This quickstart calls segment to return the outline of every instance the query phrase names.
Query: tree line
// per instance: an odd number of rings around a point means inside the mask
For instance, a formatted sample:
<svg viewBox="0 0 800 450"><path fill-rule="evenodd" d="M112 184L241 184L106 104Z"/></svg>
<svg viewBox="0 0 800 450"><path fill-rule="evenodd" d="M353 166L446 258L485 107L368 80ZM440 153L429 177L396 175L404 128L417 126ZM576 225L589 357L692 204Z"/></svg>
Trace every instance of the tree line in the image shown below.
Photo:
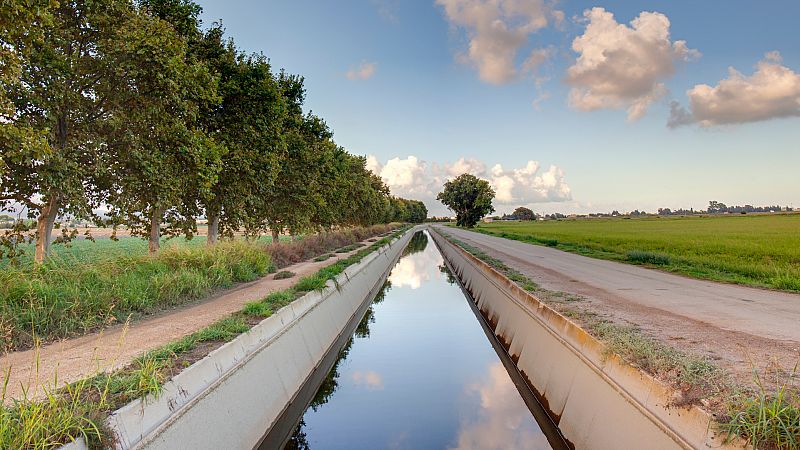
<svg viewBox="0 0 800 450"><path fill-rule="evenodd" d="M269 231L276 239L279 234L398 221L422 222L428 213L422 202L393 197L381 179L367 169L364 157L352 155L333 141L333 133L322 118L303 110L306 94L303 77L275 70L263 54L247 54L237 48L220 23L202 29L200 6L188 0L9 0L0 8L0 212L22 205L27 220L18 220L2 241L9 250L23 240L35 241L35 261L41 262L48 253L58 218L67 216L95 221L99 225L128 228L133 235L148 238L150 251L157 252L161 236L194 236L199 216L208 218L208 244L240 230L251 236ZM56 241L69 241L78 231L64 228Z"/></svg>

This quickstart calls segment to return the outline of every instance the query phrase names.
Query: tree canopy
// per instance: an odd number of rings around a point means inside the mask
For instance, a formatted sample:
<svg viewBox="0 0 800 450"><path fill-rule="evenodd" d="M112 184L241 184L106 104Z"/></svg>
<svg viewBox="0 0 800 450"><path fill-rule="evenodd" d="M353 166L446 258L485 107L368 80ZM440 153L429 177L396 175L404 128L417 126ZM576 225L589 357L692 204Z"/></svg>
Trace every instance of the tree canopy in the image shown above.
<svg viewBox="0 0 800 450"><path fill-rule="evenodd" d="M128 228L133 234L149 239L151 252L157 252L162 235L192 237L197 231L198 219L208 219L208 244L241 230L251 235L269 231L274 235L394 221L423 222L428 211L421 202L393 197L381 178L366 169L366 158L349 153L334 141L333 133L322 118L304 109L306 93L303 76L274 71L266 55L241 52L219 23L203 29L200 6L189 0L4 0L0 22L0 210L22 215L0 239L13 257L20 242L35 242L35 260L40 263L47 256L54 228L63 217ZM67 241L76 235L63 228L59 241Z"/></svg>
<svg viewBox="0 0 800 450"><path fill-rule="evenodd" d="M458 226L473 227L485 216L494 211L492 204L495 193L487 181L465 173L452 180L446 182L443 191L437 195L437 199L450 209L455 212Z"/></svg>
<svg viewBox="0 0 800 450"><path fill-rule="evenodd" d="M525 207L520 206L513 211L512 216L518 220L524 220L526 221L535 220L535 216L534 212L530 209Z"/></svg>

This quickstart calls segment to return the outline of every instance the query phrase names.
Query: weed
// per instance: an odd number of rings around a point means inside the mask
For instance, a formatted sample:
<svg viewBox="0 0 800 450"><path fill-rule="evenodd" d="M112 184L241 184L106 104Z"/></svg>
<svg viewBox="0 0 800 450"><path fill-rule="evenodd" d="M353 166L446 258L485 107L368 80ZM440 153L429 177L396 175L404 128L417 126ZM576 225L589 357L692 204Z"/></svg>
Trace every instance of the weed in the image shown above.
<svg viewBox="0 0 800 450"><path fill-rule="evenodd" d="M269 305L265 303L260 301L255 302L250 302L246 303L242 311L242 313L248 316L264 318L268 317L273 313Z"/></svg>
<svg viewBox="0 0 800 450"><path fill-rule="evenodd" d="M730 436L736 435L744 438L750 448L800 449L800 398L795 390L790 388L792 379L797 375L797 365L790 375L783 381L776 379L774 384L775 388L770 389L759 374L754 370L754 379L757 390L754 394L740 393L731 400L728 405L729 413L729 420L720 426Z"/></svg>
<svg viewBox="0 0 800 450"><path fill-rule="evenodd" d="M273 277L273 279L278 280L291 278L297 275L293 272L289 271L281 271L276 273Z"/></svg>
<svg viewBox="0 0 800 450"><path fill-rule="evenodd" d="M93 330L125 319L131 314L144 314L207 296L215 287L226 287L236 282L249 281L267 272L271 260L262 243L230 242L211 247L168 247L155 258L144 256L121 256L96 262L67 263L56 258L39 267L28 269L7 267L0 271L0 316L2 347L9 349L21 349L32 345L34 335L47 340L67 337Z"/></svg>
<svg viewBox="0 0 800 450"><path fill-rule="evenodd" d="M54 392L46 389L43 400L32 400L26 390L21 398L12 399L10 405L6 405L5 396L9 376L6 372L0 408L0 449L54 449L82 437L89 444L90 448L102 448L108 443L108 433L104 424L104 416L101 411L106 404L106 390L101 391L100 395L93 401L86 401L84 393L90 389L87 379L65 387L64 392Z"/></svg>
<svg viewBox="0 0 800 450"><path fill-rule="evenodd" d="M672 258L668 255L654 252L638 250L631 250L626 253L627 260L635 263L657 265L668 265L672 263Z"/></svg>

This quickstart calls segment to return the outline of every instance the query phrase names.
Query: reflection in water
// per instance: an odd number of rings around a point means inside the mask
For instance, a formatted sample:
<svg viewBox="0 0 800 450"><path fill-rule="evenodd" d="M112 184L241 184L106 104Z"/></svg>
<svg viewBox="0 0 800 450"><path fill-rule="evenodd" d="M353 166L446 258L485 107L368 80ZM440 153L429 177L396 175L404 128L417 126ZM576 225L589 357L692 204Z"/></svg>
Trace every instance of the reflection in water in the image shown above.
<svg viewBox="0 0 800 450"><path fill-rule="evenodd" d="M309 406L313 411L317 411L319 407L327 403L338 387L339 371L339 366L347 357L354 342L354 338L368 338L370 334L370 325L375 322L373 306L381 303L385 298L387 293L392 287L391 282L387 280L370 305L356 328L354 334L340 351L332 368L318 389ZM288 450L308 450L309 447L304 429L306 425L304 419L301 420L292 436L284 448ZM382 382L378 373L371 372L363 376L369 377L370 381L365 380L365 384L376 383L376 377L382 389Z"/></svg>
<svg viewBox="0 0 800 450"><path fill-rule="evenodd" d="M549 449L550 445L537 426L529 420L530 412L514 406L519 394L501 362L499 361L488 367L488 375L479 383L468 385L466 389L467 395L476 396L480 399L480 408L473 412L474 417L463 420L458 435L457 445L451 448L460 450L497 449L518 449L522 450Z"/></svg>
<svg viewBox="0 0 800 450"><path fill-rule="evenodd" d="M391 272L389 280L395 287L409 287L412 289L419 289L422 284L431 280L434 275L438 276L438 273L430 270L431 267L436 267L442 260L438 251L425 251L427 247L428 237L424 232L416 232L410 241L409 246L404 250L403 255Z"/></svg>
<svg viewBox="0 0 800 450"><path fill-rule="evenodd" d="M406 256L417 253L423 252L427 247L428 243L428 239L426 235L423 231L417 231L412 237L406 247L402 252L401 256Z"/></svg>
<svg viewBox="0 0 800 450"><path fill-rule="evenodd" d="M417 233L392 271L384 288L368 309L353 335L339 353L338 358L311 402L286 448L291 449L323 448L328 449L430 448L473 449L547 448L547 442L483 331L451 273L447 269L437 248L429 243L428 233Z"/></svg>
<svg viewBox="0 0 800 450"><path fill-rule="evenodd" d="M457 283L458 281L452 272L446 264L443 263L438 266L439 271L446 276L446 280L449 284L453 285Z"/></svg>

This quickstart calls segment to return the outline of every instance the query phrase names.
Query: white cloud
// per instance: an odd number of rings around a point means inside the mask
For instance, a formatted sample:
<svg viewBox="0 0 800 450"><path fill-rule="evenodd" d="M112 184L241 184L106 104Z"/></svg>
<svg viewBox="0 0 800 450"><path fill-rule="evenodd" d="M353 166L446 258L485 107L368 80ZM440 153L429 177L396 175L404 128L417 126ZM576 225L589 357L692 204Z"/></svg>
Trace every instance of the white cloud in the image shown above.
<svg viewBox="0 0 800 450"><path fill-rule="evenodd" d="M352 68L346 73L346 77L351 80L365 80L371 78L375 73L377 68L377 64L373 62L365 62L367 61L361 63L358 67Z"/></svg>
<svg viewBox="0 0 800 450"><path fill-rule="evenodd" d="M528 40L529 35L547 26L551 20L558 25L563 21L563 12L556 10L544 0L436 0L437 4L443 7L446 16L451 25L466 29L469 41L467 53L458 58L476 67L480 80L493 84L502 84L511 81L517 77L518 71L515 65L515 59L518 51Z"/></svg>
<svg viewBox="0 0 800 450"><path fill-rule="evenodd" d="M690 112L674 101L671 106L671 116L668 125L672 128L682 125L696 123L704 127L731 124L737 124L760 121L783 117L800 116L800 74L782 65L780 53L774 51L766 54L764 59L758 63L755 72L749 77L742 74L731 67L728 78L722 80L714 87L704 84L697 85L687 91L690 104Z"/></svg>
<svg viewBox="0 0 800 450"><path fill-rule="evenodd" d="M461 158L451 163L437 164L430 164L412 155L404 159L397 157L390 160L383 165L371 154L367 159L367 167L380 176L390 188L393 195L425 201L432 214L440 215L445 212L435 197L446 181L464 173L469 173L489 181L496 191L495 206L510 205L515 206L549 202L562 202L572 199L571 192L562 169L556 166L551 166L546 170L542 170L540 163L532 160L527 162L523 167L506 169L501 164L495 164L490 168L482 161L470 158Z"/></svg>
<svg viewBox="0 0 800 450"><path fill-rule="evenodd" d="M685 41L670 41L670 21L665 15L655 12L643 12L627 26L616 21L613 14L598 6L583 13L587 24L585 32L573 40L572 47L579 55L574 65L568 68L566 82L572 86L569 97L569 104L578 110L589 111L600 109L627 109L628 119L632 121L642 117L650 104L664 95L666 90L662 80L674 75L676 62L693 60L701 55L698 51L688 48Z"/></svg>
<svg viewBox="0 0 800 450"><path fill-rule="evenodd" d="M363 386L369 390L383 390L384 386L383 380L381 375L374 371L368 370L363 372L359 371L353 372L351 378L356 386Z"/></svg>
<svg viewBox="0 0 800 450"><path fill-rule="evenodd" d="M471 402L470 414L461 419L456 445L448 448L453 450L504 449L534 449L550 448L544 434L540 432L528 409L519 397L518 391L502 364L498 362L489 366L487 376L479 382L466 387L467 400Z"/></svg>

